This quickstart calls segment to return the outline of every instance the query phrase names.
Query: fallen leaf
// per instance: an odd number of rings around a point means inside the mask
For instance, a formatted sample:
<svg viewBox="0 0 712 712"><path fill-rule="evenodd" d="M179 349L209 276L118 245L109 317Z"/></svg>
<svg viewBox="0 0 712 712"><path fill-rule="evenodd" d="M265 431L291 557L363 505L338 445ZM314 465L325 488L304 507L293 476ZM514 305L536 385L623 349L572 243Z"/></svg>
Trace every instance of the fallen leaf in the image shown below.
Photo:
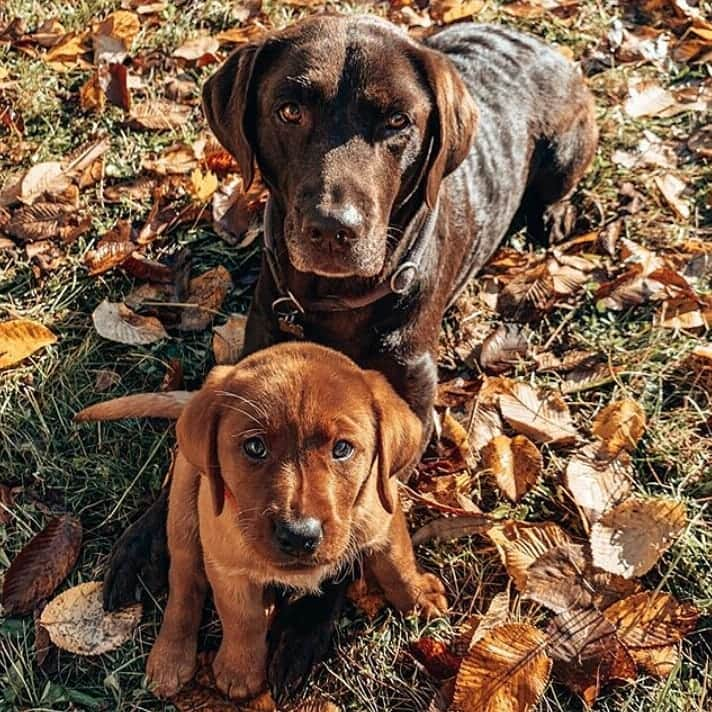
<svg viewBox="0 0 712 712"><path fill-rule="evenodd" d="M218 181L216 175L210 171L203 173L199 168L195 168L191 174L191 186L193 195L197 201L203 203L208 201L216 191L218 186Z"/></svg>
<svg viewBox="0 0 712 712"><path fill-rule="evenodd" d="M180 58L189 61L194 61L199 59L206 54L217 54L221 42L217 39L204 34L187 40L176 49L172 54L173 57Z"/></svg>
<svg viewBox="0 0 712 712"><path fill-rule="evenodd" d="M663 304L660 312L655 319L656 324L664 328L693 331L699 329L709 329L712 324L712 300L708 297L703 299L683 297L666 300Z"/></svg>
<svg viewBox="0 0 712 712"><path fill-rule="evenodd" d="M466 19L470 19L475 15L481 11L485 4L483 0L433 0L430 4L431 16L436 20L445 24L449 24Z"/></svg>
<svg viewBox="0 0 712 712"><path fill-rule="evenodd" d="M606 513L592 526L590 541L594 565L604 570L628 578L641 576L649 571L685 528L687 522L685 505L675 500L663 498L653 499L630 498Z"/></svg>
<svg viewBox="0 0 712 712"><path fill-rule="evenodd" d="M89 51L86 41L88 37L88 32L82 32L80 33L68 33L44 55L44 59L55 71L65 71L75 66L79 61L83 55Z"/></svg>
<svg viewBox="0 0 712 712"><path fill-rule="evenodd" d="M101 35L110 37L114 37L123 41L127 50L141 28L140 19L135 13L123 10L119 10L112 13L99 23L95 23L92 29L94 35Z"/></svg>
<svg viewBox="0 0 712 712"><path fill-rule="evenodd" d="M39 602L47 598L67 576L76 562L79 555L82 538L82 527L78 520L70 516L63 516L50 520L43 530L27 543L12 562L4 577L2 596L2 605L7 615L23 615L31 612Z"/></svg>
<svg viewBox="0 0 712 712"><path fill-rule="evenodd" d="M678 602L672 595L662 592L643 591L616 602L603 611L603 615L615 626L619 637L629 650L637 648L656 648L677 643L695 628L700 612L691 604Z"/></svg>
<svg viewBox="0 0 712 712"><path fill-rule="evenodd" d="M515 324L500 324L491 334L487 336L482 344L479 357L480 366L487 372L497 374L511 369L527 357L529 348L528 342L524 335L520 326Z"/></svg>
<svg viewBox="0 0 712 712"><path fill-rule="evenodd" d="M593 524L607 511L620 502L627 498L631 491L632 470L630 458L624 450L620 451L617 456L611 457L602 452L600 446L589 444L572 455L567 465L565 476L565 484L577 505L582 509L589 523Z"/></svg>
<svg viewBox="0 0 712 712"><path fill-rule="evenodd" d="M0 525L4 525L8 524L12 517L11 510L15 502L15 492L21 488L14 488L0 482Z"/></svg>
<svg viewBox="0 0 712 712"><path fill-rule="evenodd" d="M102 582L86 582L68 589L49 602L42 612L39 623L48 631L53 643L64 650L80 655L99 655L115 649L128 640L139 623L142 615L142 605L138 603L118 611L108 613L104 611L102 601Z"/></svg>
<svg viewBox="0 0 712 712"><path fill-rule="evenodd" d="M228 270L221 265L190 280L187 302L195 305L188 308L183 311L179 328L183 331L200 331L204 329L211 323L233 284Z"/></svg>
<svg viewBox="0 0 712 712"><path fill-rule="evenodd" d="M687 187L687 183L671 173L667 173L661 176L655 176L653 180L663 196L668 205L672 208L677 217L683 220L689 220L691 212L689 203L680 197Z"/></svg>
<svg viewBox="0 0 712 712"><path fill-rule="evenodd" d="M237 244L250 229L255 221L260 222L261 212L268 193L261 179L253 181L248 193L244 192L242 180L239 176L231 180L225 181L212 196L212 217L214 227L219 236L229 244ZM240 242L240 246L247 246L246 238ZM258 231L254 231L255 237Z"/></svg>
<svg viewBox="0 0 712 712"><path fill-rule="evenodd" d="M213 329L212 349L216 364L233 364L237 363L243 348L247 318L245 315L237 314L233 314L228 317L227 322L220 326L215 326Z"/></svg>
<svg viewBox="0 0 712 712"><path fill-rule="evenodd" d="M578 435L573 425L568 407L559 394L551 393L541 397L528 383L516 382L508 393L504 393L499 396L499 404L502 415L512 428L518 432L527 436L536 442L557 445L567 445L577 441Z"/></svg>
<svg viewBox="0 0 712 712"><path fill-rule="evenodd" d="M94 276L105 273L115 267L122 265L131 254L137 249L137 245L129 238L131 231L131 224L127 221L121 221L99 241L95 249L88 251L84 257L84 263L88 267L90 276Z"/></svg>
<svg viewBox="0 0 712 712"><path fill-rule="evenodd" d="M563 545L572 545L573 542L567 533L557 525L551 522L536 524L508 520L491 526L487 533L495 545L508 574L513 580L517 589L521 592L526 589L529 567L548 551Z"/></svg>
<svg viewBox="0 0 712 712"><path fill-rule="evenodd" d="M424 637L409 643L409 649L414 658L425 667L426 671L433 677L439 680L444 680L454 676L457 672L461 662L461 658L453 654L445 643L429 637Z"/></svg>
<svg viewBox="0 0 712 712"><path fill-rule="evenodd" d="M163 100L153 100L134 104L130 114L130 123L132 127L149 130L170 130L182 127L189 119L193 108Z"/></svg>
<svg viewBox="0 0 712 712"><path fill-rule="evenodd" d="M122 303L112 303L105 300L93 311L92 318L97 333L104 338L120 343L132 345L147 344L169 337L159 320L154 317L142 316L138 315Z"/></svg>
<svg viewBox="0 0 712 712"><path fill-rule="evenodd" d="M615 457L623 450L632 452L645 431L646 421L645 411L637 402L631 399L625 399L618 401L612 402L597 415L592 426L592 434L600 439L602 452L610 457Z"/></svg>
<svg viewBox="0 0 712 712"><path fill-rule="evenodd" d="M498 486L506 496L514 502L518 502L536 483L541 473L543 466L542 456L538 449L526 436L518 435L513 438L503 435L499 435L491 440L481 451L482 460L484 467L491 471L494 476Z"/></svg>
<svg viewBox="0 0 712 712"><path fill-rule="evenodd" d="M193 149L185 144L179 143L168 147L158 158L147 158L142 160L142 167L147 170L155 173L159 175L181 175L190 173L198 168L198 160Z"/></svg>
<svg viewBox="0 0 712 712"><path fill-rule="evenodd" d="M587 608L591 606L593 590L586 577L587 565L582 546L569 543L564 543L548 549L531 563L526 570L526 583L522 591L522 596L545 606L557 614L572 608Z"/></svg>
<svg viewBox="0 0 712 712"><path fill-rule="evenodd" d="M0 323L0 369L15 365L30 355L43 348L56 342L57 338L52 332L41 324L30 320L22 319L14 319Z"/></svg>
<svg viewBox="0 0 712 712"><path fill-rule="evenodd" d="M639 118L658 115L678 104L673 94L656 83L649 80L632 85L629 89L629 94L623 106L623 110L632 118Z"/></svg>
<svg viewBox="0 0 712 712"><path fill-rule="evenodd" d="M462 663L457 676L452 708L453 712L527 712L533 709L543 694L549 679L552 663L545 651L546 638L542 632L527 623L509 623L493 629L471 648Z"/></svg>
<svg viewBox="0 0 712 712"><path fill-rule="evenodd" d="M383 592L374 579L362 575L350 583L347 590L347 598L359 609L363 612L367 619L372 621L377 617L381 610L387 606L387 602Z"/></svg>
<svg viewBox="0 0 712 712"><path fill-rule="evenodd" d="M98 369L95 378L94 390L97 392L104 392L121 382L121 376L115 371L108 369Z"/></svg>
<svg viewBox="0 0 712 712"><path fill-rule="evenodd" d="M417 546L434 539L445 541L487 532L493 524L493 520L486 514L464 514L456 517L442 517L434 520L419 528L412 536L413 545Z"/></svg>
<svg viewBox="0 0 712 712"><path fill-rule="evenodd" d="M166 392L175 391L179 391L184 389L184 372L181 360L177 358L172 358L166 366L166 370L159 390Z"/></svg>
<svg viewBox="0 0 712 712"><path fill-rule="evenodd" d="M79 93L80 97L80 108L86 112L93 111L102 112L105 106L106 97L100 84L98 72L94 72L82 86Z"/></svg>
<svg viewBox="0 0 712 712"><path fill-rule="evenodd" d="M690 151L703 158L712 159L712 124L708 124L691 135L687 142L687 146Z"/></svg>

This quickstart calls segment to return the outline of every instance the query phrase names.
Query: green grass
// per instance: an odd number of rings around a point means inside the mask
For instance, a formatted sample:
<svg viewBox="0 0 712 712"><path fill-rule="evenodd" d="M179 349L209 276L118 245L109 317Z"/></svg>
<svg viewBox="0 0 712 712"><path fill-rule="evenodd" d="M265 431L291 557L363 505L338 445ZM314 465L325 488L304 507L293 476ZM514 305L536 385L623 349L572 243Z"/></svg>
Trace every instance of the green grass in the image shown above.
<svg viewBox="0 0 712 712"><path fill-rule="evenodd" d="M151 206L147 203L104 204L92 188L80 198L92 217L92 230L67 249L67 263L38 281L23 250L0 252L0 318L25 317L42 321L58 335L58 342L15 368L0 372L0 481L22 488L8 524L0 527L0 566L3 570L23 544L41 529L48 514L70 512L81 518L85 534L80 560L64 586L100 578L112 543L159 490L174 436L162 423L136 422L77 426L70 422L75 411L101 398L158 389L170 358L183 360L187 387L197 387L212 364L210 330L135 349L105 341L94 332L90 314L102 299L121 300L133 283L118 271L96 278L87 277L82 254L120 217L140 223ZM629 396L642 402L650 424L634 458L639 493L678 497L687 503L690 526L644 581L649 589L658 586L696 604L704 612L697 630L683 645L682 662L664 682L642 676L636 683L606 689L596 707L607 712L701 712L712 707L710 684L712 586L710 508L712 493L712 403L685 360L697 338L653 328L651 306L601 314L588 294L572 313L557 310L536 325L531 340L542 345L556 334L552 345L594 349L619 368L615 382L567 397L583 433L596 413L615 397ZM372 623L350 610L342 622L336 652L311 685L346 710L413 712L426 709L436 686L408 654L408 642L424 633L445 639L472 613L480 611L507 582L494 550L483 539L474 538L418 549L421 564L441 573L448 586L452 608L451 619L424 625L386 611ZM701 124L701 114L681 114L671 119L631 120L616 107L630 75L654 78L667 85L708 75L703 67L667 71L625 64L591 76L601 128L601 149L575 199L590 226L615 213L619 184L630 180L645 197L644 208L626 221L626 236L655 248L670 247L687 237L711 238L708 195L712 166L685 154L679 168L691 184L696 209L689 225L679 224L657 196L650 171L627 171L611 163L612 150L635 145L646 128L666 137L683 139ZM41 61L0 45L0 66L16 84L6 92L26 122L23 151L14 137L0 131L0 182L33 163L62 157L97 133L108 133L113 143L106 160L106 182L131 178L139 174L141 159L177 141L193 139L202 127L199 109L180 131L160 133L129 130L117 108L98 115L80 113L76 93L87 77L85 70L56 74ZM34 662L32 619L0 619L0 710L163 709L142 684L145 660L159 626L162 601L148 610L132 641L113 652L93 659L53 652L41 670ZM582 2L577 16L568 22L554 16L525 20L502 13L500 2L488 3L477 19L504 21L571 48L577 58L600 41L620 11L612 2ZM134 41L133 54L158 48L167 53L198 31L216 32L234 24L234 4L225 0L166 5L160 26L141 32ZM181 229L150 246L149 255L160 256L188 244L193 252L193 274L222 263L237 277L257 266L255 251L229 248L207 228ZM77 30L120 5L119 0L78 0L70 4L44 0L5 0L0 9L0 25L19 15L31 29L45 19L58 16L68 30ZM515 510L532 521L550 518L571 507L557 480L566 459L548 452L546 477ZM582 707L563 687L553 684L540 704L541 711L568 712ZM274 25L282 26L303 12L272 0L263 4ZM250 293L241 287L223 304L222 315L246 310ZM104 368L116 371L121 380L102 395L95 392L96 373ZM164 74L160 69L145 77L148 95L161 96ZM199 84L212 69L186 71ZM482 312L483 336L497 318ZM557 376L538 379L555 384Z"/></svg>

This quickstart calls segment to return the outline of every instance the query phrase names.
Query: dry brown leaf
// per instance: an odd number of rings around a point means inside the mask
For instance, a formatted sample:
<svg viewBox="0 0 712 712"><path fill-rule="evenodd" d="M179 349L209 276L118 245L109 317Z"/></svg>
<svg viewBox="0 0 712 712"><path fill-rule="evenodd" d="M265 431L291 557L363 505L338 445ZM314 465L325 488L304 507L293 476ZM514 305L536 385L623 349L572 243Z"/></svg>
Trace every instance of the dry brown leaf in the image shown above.
<svg viewBox="0 0 712 712"><path fill-rule="evenodd" d="M214 228L221 238L229 244L245 246L255 238L258 233L257 229L251 230L251 227L257 227L260 222L261 212L268 193L261 179L253 181L248 193L244 193L242 180L239 176L223 182L212 196L212 216Z"/></svg>
<svg viewBox="0 0 712 712"><path fill-rule="evenodd" d="M501 523L491 526L487 533L497 548L501 559L509 575L513 580L520 593L526 589L529 567L548 551L563 545L572 545L573 542L567 533L557 525L551 522L540 524L525 523L509 520Z"/></svg>
<svg viewBox="0 0 712 712"><path fill-rule="evenodd" d="M626 451L621 451L616 457L610 457L601 452L600 446L589 444L572 455L567 465L565 476L565 484L577 505L582 509L589 523L592 524L598 520L602 514L626 498L630 493L633 474L630 459Z"/></svg>
<svg viewBox="0 0 712 712"><path fill-rule="evenodd" d="M661 176L655 176L654 181L665 200L679 219L684 220L688 220L690 216L691 212L689 203L680 197L687 187L687 183L671 173L667 173Z"/></svg>
<svg viewBox="0 0 712 712"><path fill-rule="evenodd" d="M634 681L637 673L635 663L615 634L615 628L595 609L575 609L561 613L552 620L548 628L549 642L548 650L555 659L554 670L555 677L580 696L588 706L592 706L597 698L601 688L611 679Z"/></svg>
<svg viewBox="0 0 712 712"><path fill-rule="evenodd" d="M643 591L623 599L609 606L602 614L616 627L618 636L629 650L637 648L657 648L677 643L695 628L700 612L691 604L678 602L672 595L662 592Z"/></svg>
<svg viewBox="0 0 712 712"><path fill-rule="evenodd" d="M232 286L232 280L227 269L221 265L190 280L187 302L196 305L184 310L181 318L180 327L181 331L199 331L205 329L212 321Z"/></svg>
<svg viewBox="0 0 712 712"><path fill-rule="evenodd" d="M80 63L81 56L89 51L89 47L85 44L88 38L88 32L80 33L68 33L44 55L44 61L48 63L50 67L56 71L65 71L68 69L73 68L75 64Z"/></svg>
<svg viewBox="0 0 712 712"><path fill-rule="evenodd" d="M496 374L506 372L525 359L528 355L529 345L522 331L521 326L514 324L500 324L492 333L487 336L482 344L479 357L480 364L486 372Z"/></svg>
<svg viewBox="0 0 712 712"><path fill-rule="evenodd" d="M233 314L228 317L227 321L224 325L214 327L213 332L212 349L216 364L235 364L238 360L243 348L247 318L244 314Z"/></svg>
<svg viewBox="0 0 712 712"><path fill-rule="evenodd" d="M468 513L453 517L441 517L430 522L419 528L412 536L412 541L415 547L434 539L447 541L475 534L481 534L489 530L493 523L492 519L487 514L480 514L474 515Z"/></svg>
<svg viewBox="0 0 712 712"><path fill-rule="evenodd" d="M153 100L134 104L130 114L130 124L135 128L150 130L171 130L179 128L188 121L193 109L190 107L163 100Z"/></svg>
<svg viewBox="0 0 712 712"><path fill-rule="evenodd" d="M636 664L648 674L660 678L667 678L677 665L680 657L678 644L664 645L659 647L643 648L632 648L628 651Z"/></svg>
<svg viewBox="0 0 712 712"><path fill-rule="evenodd" d="M89 275L94 276L104 273L115 267L122 265L131 254L137 249L137 245L128 238L131 231L131 225L126 221L121 221L105 237L100 240L95 249L87 252L84 257L84 263L89 269ZM119 237L123 239L113 239Z"/></svg>
<svg viewBox="0 0 712 712"><path fill-rule="evenodd" d="M624 113L633 118L640 118L650 116L658 116L668 109L675 106L677 102L673 94L653 81L644 81L629 87L629 94L623 106Z"/></svg>
<svg viewBox="0 0 712 712"><path fill-rule="evenodd" d="M100 22L94 24L92 28L94 35L101 35L109 37L113 37L121 40L125 43L125 47L128 48L141 27L140 19L135 13L123 10L113 12Z"/></svg>
<svg viewBox="0 0 712 712"><path fill-rule="evenodd" d="M469 19L481 11L485 4L483 0L433 0L430 4L430 11L433 19L444 24L448 24L462 20Z"/></svg>
<svg viewBox="0 0 712 712"><path fill-rule="evenodd" d="M606 513L592 526L590 542L594 565L604 570L628 578L641 576L649 571L685 528L687 522L685 505L675 500L663 498L645 500L632 497Z"/></svg>
<svg viewBox="0 0 712 712"><path fill-rule="evenodd" d="M142 316L138 315L123 303L113 303L105 300L97 306L92 315L94 326L98 334L107 339L120 343L132 345L147 344L169 337L160 321L156 317Z"/></svg>
<svg viewBox="0 0 712 712"><path fill-rule="evenodd" d="M543 466L543 457L537 448L527 437L520 435L510 438L505 435L499 435L491 440L482 450L481 454L484 467L491 471L494 476L498 486L506 496L514 502L518 502L536 483L541 473Z"/></svg>
<svg viewBox="0 0 712 712"><path fill-rule="evenodd" d="M64 650L81 655L99 655L110 651L118 647L128 640L139 623L142 615L142 605L138 603L122 610L109 613L104 612L102 601L102 582L86 582L68 589L48 603L41 614L40 623L48 632L53 643Z"/></svg>
<svg viewBox="0 0 712 712"><path fill-rule="evenodd" d="M574 427L568 407L559 394L553 393L541 396L529 384L518 382L511 387L510 393L504 393L499 396L499 405L503 417L516 431L529 437L536 442L557 445L567 445L577 441L578 435Z"/></svg>
<svg viewBox="0 0 712 712"><path fill-rule="evenodd" d="M21 615L29 613L43 600L50 596L72 569L79 555L82 538L82 527L78 520L70 516L63 516L49 521L43 530L27 543L12 562L4 577L2 596L2 605L6 615Z"/></svg>
<svg viewBox="0 0 712 712"><path fill-rule="evenodd" d="M526 584L522 592L523 597L533 600L545 606L557 614L571 608L587 608L591 606L593 589L586 579L587 565L582 546L573 544L561 544L546 551L529 565L526 574Z"/></svg>
<svg viewBox="0 0 712 712"><path fill-rule="evenodd" d="M428 637L424 637L409 643L409 651L418 662L424 667L428 674L438 680L445 680L453 677L457 672L462 658L454 654L444 642Z"/></svg>
<svg viewBox="0 0 712 712"><path fill-rule="evenodd" d="M551 661L545 651L546 638L542 632L527 623L509 623L493 629L472 647L464 659L457 676L452 708L452 712L527 712L533 709L541 697L547 685L551 669Z"/></svg>
<svg viewBox="0 0 712 712"><path fill-rule="evenodd" d="M195 61L207 54L215 55L220 47L220 41L216 38L206 35L202 35L187 40L172 53L172 57L180 58L189 61Z"/></svg>
<svg viewBox="0 0 712 712"><path fill-rule="evenodd" d="M38 350L56 342L57 338L51 331L41 324L28 319L14 319L0 323L0 369L15 365Z"/></svg>
<svg viewBox="0 0 712 712"><path fill-rule="evenodd" d="M102 112L105 106L106 97L100 84L98 72L94 72L80 88L80 107L84 112L94 111Z"/></svg>
<svg viewBox="0 0 712 712"><path fill-rule="evenodd" d="M94 390L97 392L104 392L121 382L121 376L116 371L109 369L98 369L95 377Z"/></svg>
<svg viewBox="0 0 712 712"><path fill-rule="evenodd" d="M369 620L373 620L377 617L381 610L387 606L387 601L382 590L373 579L362 576L353 581L348 587L346 595L356 607L360 609Z"/></svg>
<svg viewBox="0 0 712 712"><path fill-rule="evenodd" d="M11 508L14 506L16 493L22 489L20 487L16 488L11 487L3 483L0 483L0 525L5 525L12 519Z"/></svg>
<svg viewBox="0 0 712 712"><path fill-rule="evenodd" d="M709 329L712 324L712 301L709 297L700 299L683 296L667 300L663 303L660 313L656 316L655 323L664 328L693 331L699 329Z"/></svg>
<svg viewBox="0 0 712 712"><path fill-rule="evenodd" d="M198 160L192 147L181 143L170 146L158 158L147 158L142 161L142 167L147 170L160 175L181 175L191 173L198 167Z"/></svg>
<svg viewBox="0 0 712 712"><path fill-rule="evenodd" d="M642 406L632 399L623 399L611 403L596 416L592 429L592 434L600 439L603 454L613 457L617 456L622 450L632 452L636 447L645 430L646 424L646 416Z"/></svg>

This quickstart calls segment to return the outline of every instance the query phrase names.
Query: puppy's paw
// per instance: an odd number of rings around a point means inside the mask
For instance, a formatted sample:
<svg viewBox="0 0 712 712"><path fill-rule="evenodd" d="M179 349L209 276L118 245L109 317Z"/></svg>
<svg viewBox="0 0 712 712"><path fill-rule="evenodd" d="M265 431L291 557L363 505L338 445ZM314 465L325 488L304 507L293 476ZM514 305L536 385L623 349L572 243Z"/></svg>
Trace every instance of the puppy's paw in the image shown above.
<svg viewBox="0 0 712 712"><path fill-rule="evenodd" d="M194 642L186 639L178 640L159 635L149 655L146 672L150 689L157 697L166 698L173 696L188 682L193 678L197 665L197 659Z"/></svg>
<svg viewBox="0 0 712 712"><path fill-rule="evenodd" d="M418 573L408 587L403 606L396 606L404 613L416 613L421 617L428 619L434 618L445 614L449 608L445 594L445 587L436 575L429 573Z"/></svg>
<svg viewBox="0 0 712 712"><path fill-rule="evenodd" d="M266 683L265 660L258 661L242 655L234 655L222 645L213 662L213 672L217 688L228 697L238 699L254 697L265 688Z"/></svg>

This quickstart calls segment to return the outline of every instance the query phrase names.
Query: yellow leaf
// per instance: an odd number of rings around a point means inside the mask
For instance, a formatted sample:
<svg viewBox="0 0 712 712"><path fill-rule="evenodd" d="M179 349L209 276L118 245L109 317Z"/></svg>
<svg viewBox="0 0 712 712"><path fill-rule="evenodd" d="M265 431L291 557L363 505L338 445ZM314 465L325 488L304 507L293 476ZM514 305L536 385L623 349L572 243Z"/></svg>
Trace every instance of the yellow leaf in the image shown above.
<svg viewBox="0 0 712 712"><path fill-rule="evenodd" d="M548 682L552 664L544 649L546 638L543 632L528 623L509 623L493 629L471 648L462 663L456 679L455 691L451 708L452 712L526 712L533 709L543 694Z"/></svg>
<svg viewBox="0 0 712 712"><path fill-rule="evenodd" d="M120 10L112 13L99 23L94 26L93 30L95 35L102 35L112 37L123 40L126 48L128 48L136 34L140 31L140 21L138 15L128 11Z"/></svg>
<svg viewBox="0 0 712 712"><path fill-rule="evenodd" d="M505 435L499 435L491 440L481 453L484 466L493 473L498 486L508 498L515 502L519 501L534 485L538 479L543 467L543 460L541 454L537 448L527 437L520 435L510 438Z"/></svg>
<svg viewBox="0 0 712 712"><path fill-rule="evenodd" d="M191 174L191 184L194 195L199 202L207 202L218 188L218 181L216 175L209 170L204 175L200 168L195 168Z"/></svg>
<svg viewBox="0 0 712 712"><path fill-rule="evenodd" d="M640 438L644 434L646 423L646 417L643 408L635 401L631 399L625 399L613 402L601 411L595 419L592 429L592 434L600 439L605 453L611 457L615 457L623 450L631 451L635 449Z"/></svg>
<svg viewBox="0 0 712 712"><path fill-rule="evenodd" d="M39 323L30 320L16 319L0 323L0 368L5 368L14 365L38 350L57 341L57 337L48 329Z"/></svg>

